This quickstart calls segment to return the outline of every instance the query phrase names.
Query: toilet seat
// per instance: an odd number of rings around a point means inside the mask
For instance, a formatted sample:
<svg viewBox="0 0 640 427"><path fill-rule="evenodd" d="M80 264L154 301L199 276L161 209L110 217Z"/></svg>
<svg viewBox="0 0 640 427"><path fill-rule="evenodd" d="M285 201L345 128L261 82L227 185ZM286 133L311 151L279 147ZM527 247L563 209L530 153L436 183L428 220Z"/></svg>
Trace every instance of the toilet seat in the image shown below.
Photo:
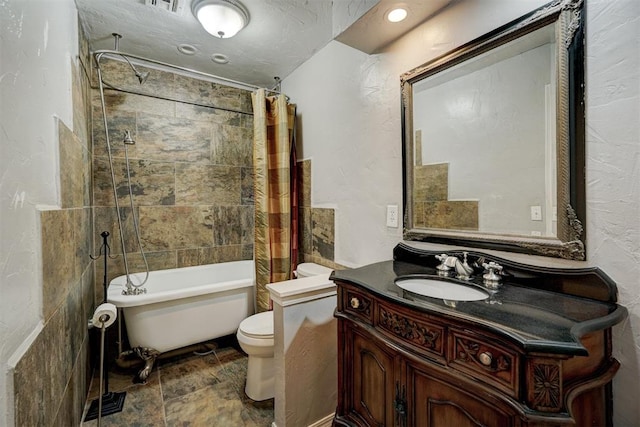
<svg viewBox="0 0 640 427"><path fill-rule="evenodd" d="M243 320L239 326L239 332L240 332L247 337L259 339L272 339L274 334L273 311L267 311L253 315Z"/></svg>

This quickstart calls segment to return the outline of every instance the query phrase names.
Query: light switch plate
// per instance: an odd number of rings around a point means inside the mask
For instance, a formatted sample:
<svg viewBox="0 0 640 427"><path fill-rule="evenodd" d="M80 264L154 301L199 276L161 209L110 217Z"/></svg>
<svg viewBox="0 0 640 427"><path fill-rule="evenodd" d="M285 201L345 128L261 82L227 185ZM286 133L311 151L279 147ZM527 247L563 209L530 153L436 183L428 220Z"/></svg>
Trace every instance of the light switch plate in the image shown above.
<svg viewBox="0 0 640 427"><path fill-rule="evenodd" d="M531 211L531 220L534 221L542 221L542 210L541 206L532 206L530 207Z"/></svg>
<svg viewBox="0 0 640 427"><path fill-rule="evenodd" d="M398 226L398 205L388 205L387 207L386 220L386 226L389 227L397 228Z"/></svg>

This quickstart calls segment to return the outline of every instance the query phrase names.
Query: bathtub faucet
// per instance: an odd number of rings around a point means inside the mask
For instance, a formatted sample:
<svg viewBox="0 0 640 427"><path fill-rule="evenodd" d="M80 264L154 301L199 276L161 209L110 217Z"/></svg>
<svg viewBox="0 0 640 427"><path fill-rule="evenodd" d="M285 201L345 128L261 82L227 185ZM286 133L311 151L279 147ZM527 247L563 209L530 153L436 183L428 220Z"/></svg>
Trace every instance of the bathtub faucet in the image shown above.
<svg viewBox="0 0 640 427"><path fill-rule="evenodd" d="M122 289L122 295L137 295L146 294L147 290L141 286L136 287L131 281L129 277L127 277L126 285L126 289Z"/></svg>

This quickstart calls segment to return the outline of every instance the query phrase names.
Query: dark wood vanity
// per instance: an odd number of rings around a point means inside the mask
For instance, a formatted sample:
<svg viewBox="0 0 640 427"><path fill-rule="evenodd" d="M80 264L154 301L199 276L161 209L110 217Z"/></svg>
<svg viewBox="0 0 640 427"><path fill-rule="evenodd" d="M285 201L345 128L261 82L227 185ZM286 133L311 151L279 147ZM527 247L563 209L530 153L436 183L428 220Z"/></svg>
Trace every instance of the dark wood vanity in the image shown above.
<svg viewBox="0 0 640 427"><path fill-rule="evenodd" d="M483 262L495 261L502 266L501 286L485 300L455 302L422 296L402 289L395 284L398 278L438 277L438 253L402 243L394 249L394 259L351 270L336 271L331 275L338 288L336 316L338 320L338 404L334 426L390 426L405 427L448 426L611 426L611 381L620 364L611 355L611 328L627 316L627 309L616 304L616 284L597 268L552 268L515 262L482 252L468 252L469 263L475 271L466 285L482 288ZM462 251L452 250L447 254L462 257ZM453 283L462 282L452 277L443 280Z"/></svg>

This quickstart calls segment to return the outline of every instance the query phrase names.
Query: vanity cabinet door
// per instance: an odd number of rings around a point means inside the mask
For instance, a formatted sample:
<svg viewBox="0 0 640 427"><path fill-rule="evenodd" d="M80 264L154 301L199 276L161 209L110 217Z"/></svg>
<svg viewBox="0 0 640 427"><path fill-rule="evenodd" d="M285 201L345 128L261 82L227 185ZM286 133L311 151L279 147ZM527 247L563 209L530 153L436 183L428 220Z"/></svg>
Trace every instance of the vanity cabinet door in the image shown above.
<svg viewBox="0 0 640 427"><path fill-rule="evenodd" d="M483 392L468 386L458 387L452 383L442 379L428 368L423 365L417 365L407 362L406 367L407 400L408 414L407 426L436 427L485 427L503 427L519 425L515 414L510 414L507 408L501 408L494 402L487 402L482 400Z"/></svg>
<svg viewBox="0 0 640 427"><path fill-rule="evenodd" d="M353 334L352 344L353 348L352 369L349 374L352 386L351 395L353 400L351 410L368 426L396 426L394 403L395 397L395 385L397 381L397 369L398 359L396 354L385 346L376 344L380 342L365 332L351 330Z"/></svg>

